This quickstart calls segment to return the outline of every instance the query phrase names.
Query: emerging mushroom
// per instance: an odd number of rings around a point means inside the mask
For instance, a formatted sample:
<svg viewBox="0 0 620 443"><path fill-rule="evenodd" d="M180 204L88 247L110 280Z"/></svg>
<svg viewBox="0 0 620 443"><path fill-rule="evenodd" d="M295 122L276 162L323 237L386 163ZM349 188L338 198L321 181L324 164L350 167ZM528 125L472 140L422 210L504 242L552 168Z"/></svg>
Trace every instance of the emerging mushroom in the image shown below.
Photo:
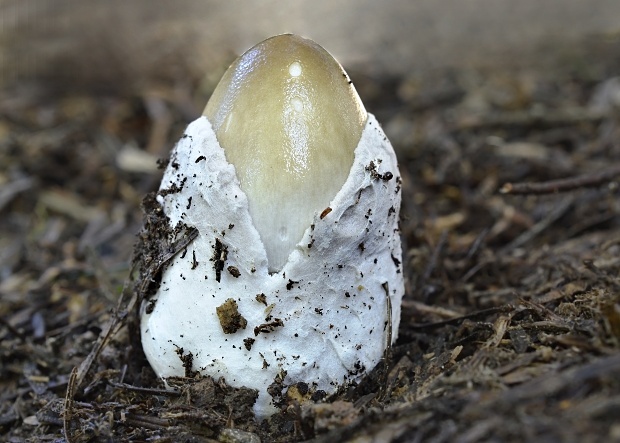
<svg viewBox="0 0 620 443"><path fill-rule="evenodd" d="M229 385L258 389L259 395L254 410L261 418L274 412L284 387L303 381L314 391L334 392L340 386L357 381L380 361L390 339L396 339L404 290L398 222L400 203L400 178L393 149L374 117L366 112L348 76L334 58L316 43L294 35L280 35L266 40L251 48L232 64L213 93L202 117L190 124L172 154L157 197L172 229L180 224L198 229L198 237L165 269L158 292L142 307L142 346L151 365L160 378L185 374L190 360L191 370L226 380Z"/></svg>

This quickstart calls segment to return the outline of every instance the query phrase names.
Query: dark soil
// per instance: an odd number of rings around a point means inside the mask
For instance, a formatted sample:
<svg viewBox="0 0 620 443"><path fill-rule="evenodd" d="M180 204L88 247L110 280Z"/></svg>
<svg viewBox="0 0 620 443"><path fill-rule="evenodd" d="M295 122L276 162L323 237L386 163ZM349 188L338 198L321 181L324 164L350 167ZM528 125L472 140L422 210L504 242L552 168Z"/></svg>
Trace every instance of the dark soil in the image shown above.
<svg viewBox="0 0 620 443"><path fill-rule="evenodd" d="M582 441L620 441L620 190L620 38L591 38L580 47L541 51L538 59L485 67L412 72L407 78L374 77L363 67L349 72L369 110L378 116L398 152L403 180L402 230L407 288L398 340L388 359L358 386L333 397L311 396L303 383L288 390L282 413L260 423L251 414L255 391L229 388L224 381L198 377L192 371L172 382L175 391L166 391L142 356L135 320L137 302L151 291L168 259L186 243L168 245L163 232L155 248L139 249L132 262L135 240L158 233L139 229L162 220L153 197L161 176L154 161L167 155L189 121L198 115L210 92L200 90L201 76L187 68L182 82L169 77L139 88L81 88L78 94L66 88L18 82L5 89L0 109L0 440L14 442L156 441L161 442L348 441L365 442ZM186 231L185 243L196 233Z"/></svg>

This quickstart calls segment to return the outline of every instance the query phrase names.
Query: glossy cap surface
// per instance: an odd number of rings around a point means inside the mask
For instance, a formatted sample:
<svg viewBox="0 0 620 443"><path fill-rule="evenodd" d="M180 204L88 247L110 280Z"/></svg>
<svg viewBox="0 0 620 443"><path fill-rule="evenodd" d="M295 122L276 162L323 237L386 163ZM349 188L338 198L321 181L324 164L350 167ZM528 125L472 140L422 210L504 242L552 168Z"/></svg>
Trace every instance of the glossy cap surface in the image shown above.
<svg viewBox="0 0 620 443"><path fill-rule="evenodd" d="M290 253L311 223L315 213L325 209L347 179L354 159L354 151L360 139L367 117L363 104L341 65L325 50L313 41L288 34L270 38L253 47L237 59L225 73L205 108L204 115L208 117L229 162L235 166L241 188L248 196L250 213L265 247L271 272L278 271L284 266Z"/></svg>

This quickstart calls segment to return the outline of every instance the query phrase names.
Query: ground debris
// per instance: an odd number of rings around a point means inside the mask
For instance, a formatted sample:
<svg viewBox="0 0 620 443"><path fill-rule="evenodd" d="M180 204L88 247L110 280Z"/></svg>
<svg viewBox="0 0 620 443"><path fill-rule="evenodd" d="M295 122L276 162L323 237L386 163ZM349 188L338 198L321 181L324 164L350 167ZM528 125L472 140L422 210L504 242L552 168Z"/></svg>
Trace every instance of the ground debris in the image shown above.
<svg viewBox="0 0 620 443"><path fill-rule="evenodd" d="M170 227L157 199L159 180L150 167L128 168L116 161L128 147L144 147L145 159L173 146L189 120L187 97L194 97L203 75L171 63L191 81L129 91L119 89L114 97L64 94L53 100L26 98L18 87L0 107L0 441L14 441L294 442L511 441L611 441L618 438L620 383L620 215L618 179L620 123L617 106L600 95L617 82L620 41L586 42L585 58L559 60L545 67L454 68L449 72L411 73L411 79L359 75L358 89L381 120L399 156L403 197L400 227L405 246L403 262L398 264L409 281L396 342L390 354L365 380L330 397L302 382L283 393L285 374L271 386L282 410L269 420L256 421L251 408L257 393L197 374L198 368L189 367L186 377L160 382L141 353L136 310L157 304L155 293L168 260L185 253L198 232L187 226ZM218 280L222 274L242 278L241 270L226 265L227 246L218 240L211 258ZM286 323L277 318L247 330L246 348ZM230 308L224 316L232 333L246 326L240 313ZM389 180L391 175L374 164L367 170L374 179ZM257 289L256 303L267 306L274 296Z"/></svg>

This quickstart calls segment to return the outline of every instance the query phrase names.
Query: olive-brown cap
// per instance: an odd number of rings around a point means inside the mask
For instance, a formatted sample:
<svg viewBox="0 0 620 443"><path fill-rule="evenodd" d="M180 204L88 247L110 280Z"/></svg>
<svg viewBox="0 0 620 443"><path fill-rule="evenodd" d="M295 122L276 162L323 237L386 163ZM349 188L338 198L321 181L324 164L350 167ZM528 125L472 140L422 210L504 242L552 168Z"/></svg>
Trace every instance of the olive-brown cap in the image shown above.
<svg viewBox="0 0 620 443"><path fill-rule="evenodd" d="M226 72L213 93L204 111L211 123L228 161L235 166L241 188L248 197L250 214L266 249L270 272L277 271L284 266L290 253L311 223L315 213L323 211L343 185L349 174L354 158L354 151L360 139L367 117L364 107L348 76L338 62L324 49L313 41L289 34L270 38L256 45L237 59Z"/></svg>

